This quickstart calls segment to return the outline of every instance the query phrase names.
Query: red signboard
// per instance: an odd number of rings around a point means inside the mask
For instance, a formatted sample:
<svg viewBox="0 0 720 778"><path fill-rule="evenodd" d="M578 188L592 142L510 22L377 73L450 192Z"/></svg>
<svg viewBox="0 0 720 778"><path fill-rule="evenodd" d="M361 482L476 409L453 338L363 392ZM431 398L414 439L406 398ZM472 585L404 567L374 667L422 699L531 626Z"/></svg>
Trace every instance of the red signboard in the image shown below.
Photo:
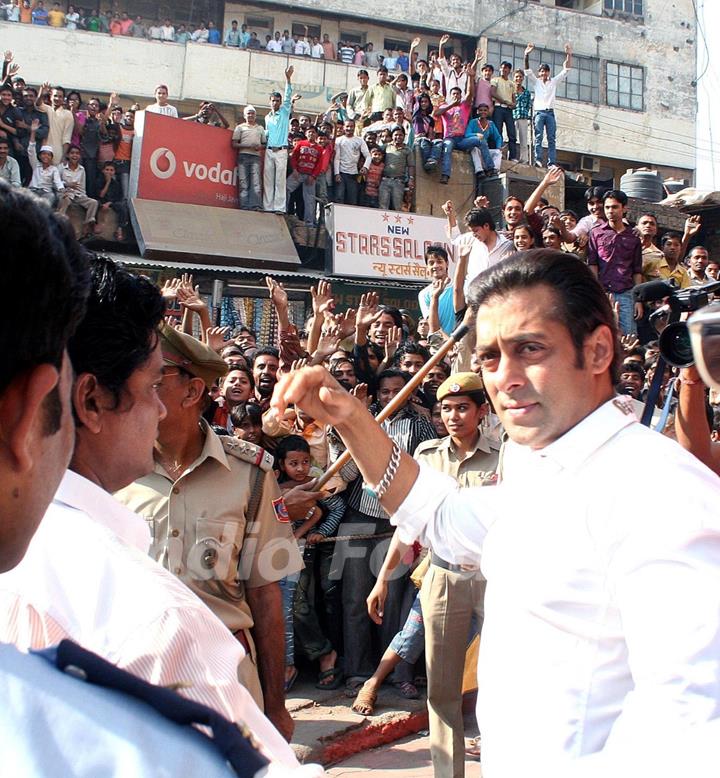
<svg viewBox="0 0 720 778"><path fill-rule="evenodd" d="M231 146L232 131L151 113L143 112L145 121L140 120L139 132L140 154L136 197L143 199L232 208L238 208L236 153Z"/></svg>

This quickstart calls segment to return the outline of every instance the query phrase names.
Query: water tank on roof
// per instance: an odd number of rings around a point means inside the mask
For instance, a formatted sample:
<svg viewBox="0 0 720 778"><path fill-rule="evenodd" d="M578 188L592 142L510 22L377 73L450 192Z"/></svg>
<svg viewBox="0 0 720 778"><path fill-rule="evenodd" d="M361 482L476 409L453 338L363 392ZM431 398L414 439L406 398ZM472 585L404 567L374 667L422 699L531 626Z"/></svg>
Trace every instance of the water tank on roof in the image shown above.
<svg viewBox="0 0 720 778"><path fill-rule="evenodd" d="M663 199L665 195L663 185L663 180L658 172L647 169L641 169L635 170L629 169L626 174L621 177L620 185L620 189L626 193L629 197L636 198L652 202L658 202Z"/></svg>

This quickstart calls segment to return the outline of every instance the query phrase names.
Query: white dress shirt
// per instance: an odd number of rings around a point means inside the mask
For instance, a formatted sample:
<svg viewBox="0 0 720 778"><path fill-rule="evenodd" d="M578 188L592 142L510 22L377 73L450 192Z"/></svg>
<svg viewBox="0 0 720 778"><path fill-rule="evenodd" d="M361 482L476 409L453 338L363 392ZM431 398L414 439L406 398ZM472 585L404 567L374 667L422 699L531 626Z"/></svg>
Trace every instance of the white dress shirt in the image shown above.
<svg viewBox="0 0 720 778"><path fill-rule="evenodd" d="M453 245L455 256L459 257L462 247L469 243L471 247L468 260L466 280L464 286L464 291L466 295L473 280L482 272L503 259L514 251L513 243L502 235L497 232L497 239L492 251L489 251L485 243L475 238L472 232L461 233L459 228L456 224L448 233Z"/></svg>
<svg viewBox="0 0 720 778"><path fill-rule="evenodd" d="M536 774L580 776L597 774L581 769L602 759L605 776L646 775L657 773L627 771L643 748L660 752L692 731L718 725L720 710L720 479L676 443L639 425L626 398L615 398L601 406L555 442L540 451L509 442L504 454L502 483L495 489L458 489L454 479L423 466L414 486L392 520L403 543L418 539L451 563L480 565L488 582L478 675L478 723L482 734L483 774L486 778L513 778Z"/></svg>
<svg viewBox="0 0 720 778"><path fill-rule="evenodd" d="M148 555L150 536L146 522L92 482L68 470L22 562L15 569L0 576L0 642L12 643L22 650L48 647L67 637L130 672L156 685L186 684L178 692L215 709L233 721L245 723L255 735L267 756L280 765L279 775L323 775L319 767L301 768L287 743L258 708L248 691L237 682L237 668L245 653L243 647L195 594Z"/></svg>
<svg viewBox="0 0 720 778"><path fill-rule="evenodd" d="M335 140L334 171L335 175L342 173L354 175L358 174L358 164L361 153L365 160L362 168L367 170L370 166L371 162L370 152L364 139L358 136L349 137L342 135Z"/></svg>
<svg viewBox="0 0 720 778"><path fill-rule="evenodd" d="M532 88L534 92L534 99L533 108L535 112L542 110L547 110L554 109L557 87L560 82L565 79L569 71L566 67L559 74L545 81L539 79L531 69L526 69L525 72L528 82L528 86Z"/></svg>

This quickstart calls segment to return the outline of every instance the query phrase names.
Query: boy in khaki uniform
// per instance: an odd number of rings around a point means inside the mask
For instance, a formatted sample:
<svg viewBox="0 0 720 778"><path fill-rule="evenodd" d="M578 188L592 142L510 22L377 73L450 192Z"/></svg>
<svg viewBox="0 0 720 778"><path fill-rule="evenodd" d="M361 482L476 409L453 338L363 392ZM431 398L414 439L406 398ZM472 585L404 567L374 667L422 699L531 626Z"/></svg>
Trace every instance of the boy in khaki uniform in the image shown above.
<svg viewBox="0 0 720 778"><path fill-rule="evenodd" d="M239 677L277 728L289 739L293 723L285 709L283 687L284 673L283 617L278 580L301 569L302 562L272 468L272 457L260 447L233 437L216 435L201 417L209 386L228 369L218 355L196 339L163 326L160 338L165 366L159 394L168 414L160 424L153 472L120 491L115 497L148 520L152 535L151 555L179 578L206 603L245 647L248 655L238 669Z"/></svg>

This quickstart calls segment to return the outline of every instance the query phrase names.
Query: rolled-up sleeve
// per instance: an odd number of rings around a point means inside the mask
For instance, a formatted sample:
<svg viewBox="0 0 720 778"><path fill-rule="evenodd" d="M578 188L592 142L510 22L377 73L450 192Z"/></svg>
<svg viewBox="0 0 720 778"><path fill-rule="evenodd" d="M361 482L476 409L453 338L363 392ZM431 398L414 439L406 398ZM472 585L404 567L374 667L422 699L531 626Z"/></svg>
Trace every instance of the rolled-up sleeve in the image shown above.
<svg viewBox="0 0 720 778"><path fill-rule="evenodd" d="M460 490L455 479L420 463L418 478L402 504L391 518L391 522L398 527L398 536L403 543L409 544L417 540L424 546L430 546L442 558L454 564L478 565L482 554L483 545L489 528L498 516L502 490L499 486L492 489L473 488Z"/></svg>

